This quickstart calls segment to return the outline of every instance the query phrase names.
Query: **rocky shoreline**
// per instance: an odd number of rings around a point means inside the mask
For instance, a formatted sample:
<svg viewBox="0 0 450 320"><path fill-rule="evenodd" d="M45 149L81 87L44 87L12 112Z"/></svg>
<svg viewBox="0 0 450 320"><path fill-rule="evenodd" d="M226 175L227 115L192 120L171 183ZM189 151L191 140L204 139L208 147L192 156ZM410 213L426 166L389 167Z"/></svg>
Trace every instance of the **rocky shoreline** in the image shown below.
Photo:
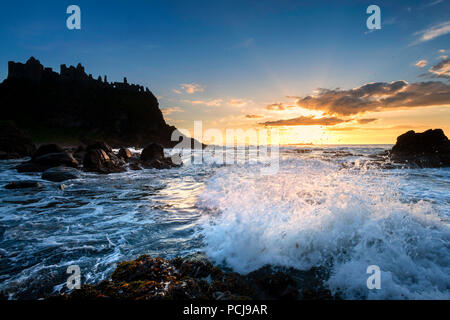
<svg viewBox="0 0 450 320"><path fill-rule="evenodd" d="M215 266L210 261L184 259L179 257L170 260L159 257L152 257L148 255L142 255L137 260L120 262L109 280L105 280L97 284L85 284L71 292L52 296L48 300L184 300L188 299L199 300L278 300L282 299L297 300L332 300L339 299L339 295L334 295L322 285L328 275L323 269L315 268L308 271L303 271L292 269L282 269L271 266L263 267L246 275L242 275L232 272L226 272Z"/></svg>
<svg viewBox="0 0 450 320"><path fill-rule="evenodd" d="M56 144L43 144L37 148L31 141L24 132L10 125L9 136L4 136L0 144L0 159L11 159L31 157L14 168L20 173L31 173L42 172L41 178L48 181L61 182L72 179L77 179L80 175L80 171L91 172L102 174L106 174L124 172L128 169L139 170L151 168L160 169L167 169L181 166L182 162L180 157L165 157L163 147L156 143L150 143L145 147L140 155L132 153L128 148L120 148L118 152L114 152L111 146L101 141L92 141L86 146L81 145L76 148L63 148ZM19 189L41 187L38 181L13 181L6 185L6 189Z"/></svg>

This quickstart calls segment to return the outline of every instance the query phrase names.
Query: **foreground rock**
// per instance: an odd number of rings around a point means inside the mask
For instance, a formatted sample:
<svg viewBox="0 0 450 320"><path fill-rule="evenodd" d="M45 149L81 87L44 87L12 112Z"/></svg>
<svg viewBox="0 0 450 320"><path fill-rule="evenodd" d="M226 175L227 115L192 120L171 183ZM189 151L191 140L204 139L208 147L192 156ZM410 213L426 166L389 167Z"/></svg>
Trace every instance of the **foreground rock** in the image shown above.
<svg viewBox="0 0 450 320"><path fill-rule="evenodd" d="M84 170L89 172L93 172L106 174L113 173L124 172L125 170L124 166L125 162L113 153L112 148L104 142L97 142L87 147L87 151L84 155L83 162Z"/></svg>
<svg viewBox="0 0 450 320"><path fill-rule="evenodd" d="M142 152L140 156L140 161L141 165L145 168L168 169L173 167L177 167L181 166L181 159L178 163L174 163L170 157L165 157L163 148L160 144L152 143L145 147Z"/></svg>
<svg viewBox="0 0 450 320"><path fill-rule="evenodd" d="M49 299L80 300L115 299L149 300L160 299L178 300L183 299L234 300L265 299L335 299L330 292L321 286L323 280L319 271L315 270L306 272L296 271L295 278L286 272L275 271L270 267L262 268L245 276L229 272L224 272L207 261L191 260L185 260L181 258L170 260L143 255L136 260L119 263L110 280L106 280L96 285L85 285L69 294L63 294Z"/></svg>
<svg viewBox="0 0 450 320"><path fill-rule="evenodd" d="M79 166L78 162L72 155L68 153L58 146L54 144L41 145L34 154L31 160L27 162L20 164L15 168L20 172L41 172L53 167L64 166L71 167L75 168Z"/></svg>
<svg viewBox="0 0 450 320"><path fill-rule="evenodd" d="M76 169L68 167L56 167L48 169L42 173L42 179L54 182L61 182L72 179L76 179L79 178L79 171Z"/></svg>
<svg viewBox="0 0 450 320"><path fill-rule="evenodd" d="M121 148L118 153L118 156L122 158L123 160L128 161L132 156L132 155L131 151L127 148Z"/></svg>
<svg viewBox="0 0 450 320"><path fill-rule="evenodd" d="M422 168L429 167L441 167L450 166L450 142L441 129L431 129L421 133L416 133L411 130L399 136L396 143L390 153L391 159L395 162L400 162L412 167L418 167Z"/></svg>
<svg viewBox="0 0 450 320"><path fill-rule="evenodd" d="M35 152L36 148L32 142L30 137L23 131L18 128L12 124L7 122L0 122L0 159L13 159L25 157L30 156Z"/></svg>
<svg viewBox="0 0 450 320"><path fill-rule="evenodd" d="M40 188L41 186L41 184L39 182L35 181L15 181L10 183L4 187L7 189L16 189L35 188Z"/></svg>

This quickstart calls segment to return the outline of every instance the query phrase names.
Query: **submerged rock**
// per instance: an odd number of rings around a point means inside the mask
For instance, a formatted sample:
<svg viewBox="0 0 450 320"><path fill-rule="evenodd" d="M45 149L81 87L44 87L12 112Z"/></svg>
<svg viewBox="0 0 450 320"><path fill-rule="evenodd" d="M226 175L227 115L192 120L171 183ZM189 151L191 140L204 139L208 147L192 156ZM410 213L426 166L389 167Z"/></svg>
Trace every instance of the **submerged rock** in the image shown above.
<svg viewBox="0 0 450 320"><path fill-rule="evenodd" d="M162 146L155 143L153 143L144 148L140 156L140 162L144 168L167 169L174 167L179 167L182 163L178 164L174 163L170 157L164 157L164 150Z"/></svg>
<svg viewBox="0 0 450 320"><path fill-rule="evenodd" d="M71 167L75 168L79 166L79 164L77 160L71 155L64 151L63 152L57 153L50 153L35 157L31 160L31 162L36 164L41 165L44 167L49 168L60 166L64 166Z"/></svg>
<svg viewBox="0 0 450 320"><path fill-rule="evenodd" d="M400 162L413 167L439 167L450 166L450 142L441 129L431 129L421 133L417 133L412 130L405 133L399 136L396 143L393 147L390 153L391 159L395 162Z"/></svg>
<svg viewBox="0 0 450 320"><path fill-rule="evenodd" d="M73 156L62 149L62 148L55 144L48 144L40 146L34 154L31 160L15 167L20 172L41 172L54 167L65 166L75 168L79 166L78 162Z"/></svg>
<svg viewBox="0 0 450 320"><path fill-rule="evenodd" d="M113 173L123 172L126 170L123 168L124 162L112 153L108 153L102 148L95 149L89 148L84 156L83 161L84 170L90 172L94 172L106 174Z"/></svg>
<svg viewBox="0 0 450 320"><path fill-rule="evenodd" d="M76 169L68 167L56 167L48 169L42 173L42 179L54 182L61 182L72 179L76 179L79 178L79 171Z"/></svg>
<svg viewBox="0 0 450 320"><path fill-rule="evenodd" d="M139 159L143 162L148 162L154 160L159 160L164 158L164 151L162 146L156 143L152 143L147 146L143 149Z"/></svg>
<svg viewBox="0 0 450 320"><path fill-rule="evenodd" d="M127 148L121 148L118 153L118 156L122 158L122 159L126 161L132 157L132 155L131 151Z"/></svg>
<svg viewBox="0 0 450 320"><path fill-rule="evenodd" d="M112 153L113 151L111 146L106 143L102 141L97 141L87 146L86 150L91 150L100 149L104 151L108 154Z"/></svg>
<svg viewBox="0 0 450 320"><path fill-rule="evenodd" d="M35 188L40 188L41 186L41 184L39 182L35 181L14 181L5 186L6 189L16 189Z"/></svg>
<svg viewBox="0 0 450 320"><path fill-rule="evenodd" d="M83 161L83 159L86 153L86 149L82 146L80 146L74 151L73 156L79 163L82 163Z"/></svg>
<svg viewBox="0 0 450 320"><path fill-rule="evenodd" d="M49 299L87 300L106 299L124 299L143 300L166 299L176 300L183 299L238 300L261 299L296 299L300 298L299 291L303 292L302 297L309 299L336 299L330 292L319 285L312 287L306 285L300 288L299 284L303 284L289 274L279 271L275 271L268 267L262 268L246 276L231 272L224 272L207 261L199 260L190 260L179 258L169 260L158 257L154 258L148 255L144 255L135 260L119 263L110 280L103 281L96 285L83 285L79 290L75 290L70 293L52 297Z"/></svg>
<svg viewBox="0 0 450 320"><path fill-rule="evenodd" d="M33 155L32 160L35 160L40 157L44 155L51 154L65 153L64 149L55 144L46 144L40 146Z"/></svg>

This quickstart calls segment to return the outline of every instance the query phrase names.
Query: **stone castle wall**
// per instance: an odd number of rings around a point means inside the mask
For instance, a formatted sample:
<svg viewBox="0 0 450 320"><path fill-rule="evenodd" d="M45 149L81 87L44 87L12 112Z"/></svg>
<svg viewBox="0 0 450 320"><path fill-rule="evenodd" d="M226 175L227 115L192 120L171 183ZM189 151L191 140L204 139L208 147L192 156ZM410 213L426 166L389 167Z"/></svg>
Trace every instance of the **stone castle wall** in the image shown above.
<svg viewBox="0 0 450 320"><path fill-rule="evenodd" d="M72 66L67 67L64 63L60 67L60 73L55 72L50 68L44 68L40 61L32 57L24 64L19 62L8 61L8 79L27 79L35 83L39 83L42 81L50 80L63 82L70 81L84 82L89 85L106 86L118 89L135 91L136 92L145 92L150 93L149 89L142 86L128 83L126 77L125 77L123 82L108 83L106 75L103 82L99 75L98 79L94 79L91 74L87 75L84 68L80 63L76 67Z"/></svg>

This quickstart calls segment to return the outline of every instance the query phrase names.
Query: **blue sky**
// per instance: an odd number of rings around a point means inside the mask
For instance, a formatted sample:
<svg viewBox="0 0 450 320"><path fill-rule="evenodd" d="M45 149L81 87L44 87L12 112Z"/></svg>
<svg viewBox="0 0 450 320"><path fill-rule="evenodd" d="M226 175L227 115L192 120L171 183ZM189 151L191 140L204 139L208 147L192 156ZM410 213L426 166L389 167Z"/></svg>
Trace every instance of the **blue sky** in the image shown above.
<svg viewBox="0 0 450 320"><path fill-rule="evenodd" d="M221 118L235 120L248 113L256 113L270 103L285 102L287 96L303 96L311 94L316 88L353 88L372 82L405 80L409 82L424 81L419 75L440 60L447 53L438 50L450 50L449 33L444 33L426 41L419 41L422 32L450 21L450 0L404 1L143 1L77 1L72 2L60 1L19 1L3 3L0 14L0 79L7 77L7 60L23 61L33 55L44 64L58 70L61 63L72 64L82 63L88 72L95 76L107 74L109 80L118 81L125 75L129 81L147 86L160 98L160 107L171 110L166 116L172 124L189 126L188 122L194 119L202 119L216 125ZM366 24L366 9L371 3L381 7L382 29L369 33ZM82 16L82 29L74 31L66 29L66 7L72 4L80 5ZM182 84L194 85L198 90L188 94ZM419 68L414 65L422 59L427 60L427 68ZM239 111L229 105L231 101L242 102Z"/></svg>

